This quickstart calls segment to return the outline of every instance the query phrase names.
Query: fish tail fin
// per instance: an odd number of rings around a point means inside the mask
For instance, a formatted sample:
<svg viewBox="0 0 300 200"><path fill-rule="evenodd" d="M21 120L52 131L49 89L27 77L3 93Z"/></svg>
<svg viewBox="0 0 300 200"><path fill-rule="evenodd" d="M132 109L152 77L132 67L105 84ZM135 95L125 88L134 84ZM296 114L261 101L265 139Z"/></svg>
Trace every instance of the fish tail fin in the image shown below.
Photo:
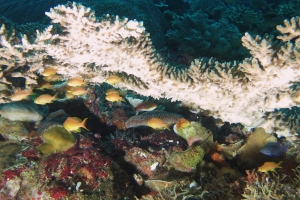
<svg viewBox="0 0 300 200"><path fill-rule="evenodd" d="M86 129L88 131L90 130L86 128L86 122L88 118L86 118L80 123L82 124L82 128Z"/></svg>
<svg viewBox="0 0 300 200"><path fill-rule="evenodd" d="M166 129L170 131L172 130L167 126L165 126Z"/></svg>
<svg viewBox="0 0 300 200"><path fill-rule="evenodd" d="M58 92L53 96L53 100L58 100L58 97L57 99Z"/></svg>
<svg viewBox="0 0 300 200"><path fill-rule="evenodd" d="M122 98L121 100L122 102L126 102L126 100Z"/></svg>
<svg viewBox="0 0 300 200"><path fill-rule="evenodd" d="M281 161L277 164L278 168L282 168L283 167L279 165L281 165L283 161Z"/></svg>

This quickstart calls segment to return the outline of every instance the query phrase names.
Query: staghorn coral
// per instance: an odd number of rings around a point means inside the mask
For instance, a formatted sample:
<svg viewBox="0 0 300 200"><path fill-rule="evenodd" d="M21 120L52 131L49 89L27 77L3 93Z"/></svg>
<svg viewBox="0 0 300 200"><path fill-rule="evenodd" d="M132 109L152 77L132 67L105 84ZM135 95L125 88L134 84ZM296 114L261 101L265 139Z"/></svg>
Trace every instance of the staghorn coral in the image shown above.
<svg viewBox="0 0 300 200"><path fill-rule="evenodd" d="M181 101L186 105L197 110L209 110L212 116L232 123L239 122L251 127L261 126L265 129L264 113L271 112L277 108L289 108L298 104L293 97L297 90L292 90L291 85L298 82L300 74L299 65L300 58L299 51L299 16L285 21L285 26L277 26L283 36L277 38L282 42L276 42L273 37L267 35L262 38L258 36L254 38L247 33L242 38L243 45L250 50L252 57L245 59L241 62L234 61L221 63L212 58L203 58L195 59L189 68L181 69L164 63L154 48L148 34L145 30L142 22L130 21L107 15L100 19L96 19L95 15L90 9L74 3L66 6L58 6L45 14L51 18L53 23L58 23L64 32L57 34L52 34L51 30L53 26L48 27L43 33L39 33L34 44L29 44L23 41L22 45L17 46L25 52L32 48L36 54L29 56L27 60L31 57L29 64L33 70L38 63L44 67L59 67L58 72L68 78L78 76L89 79L91 83L99 84L105 81L105 78L112 74L121 73L125 74L122 80L116 87L133 90L138 93L156 98L169 98L174 101ZM45 62L46 57L41 59L41 55L47 55L52 58L52 62ZM280 135L288 135L289 131L287 127ZM3 53L0 58L3 59L3 55L7 57L8 53ZM5 45L6 50L12 45ZM273 131L266 128L267 132ZM26 62L16 62L22 64Z"/></svg>

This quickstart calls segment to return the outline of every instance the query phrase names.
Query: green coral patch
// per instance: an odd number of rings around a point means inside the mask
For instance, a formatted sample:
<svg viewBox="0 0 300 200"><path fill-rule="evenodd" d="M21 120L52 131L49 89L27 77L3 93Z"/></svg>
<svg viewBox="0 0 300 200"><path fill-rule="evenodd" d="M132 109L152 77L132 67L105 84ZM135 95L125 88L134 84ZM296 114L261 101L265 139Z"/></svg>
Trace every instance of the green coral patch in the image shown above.
<svg viewBox="0 0 300 200"><path fill-rule="evenodd" d="M201 146L197 145L195 145L185 150L187 151L176 152L172 153L168 160L170 163L176 170L184 172L192 172L196 170L196 167L199 162L202 161L203 157L204 157L205 153Z"/></svg>
<svg viewBox="0 0 300 200"><path fill-rule="evenodd" d="M42 135L42 139L44 140L44 143L39 146L38 149L42 154L47 155L58 152L61 152L73 146L76 140L73 134L68 132L63 126L59 125L54 125L56 126L52 126L44 131Z"/></svg>

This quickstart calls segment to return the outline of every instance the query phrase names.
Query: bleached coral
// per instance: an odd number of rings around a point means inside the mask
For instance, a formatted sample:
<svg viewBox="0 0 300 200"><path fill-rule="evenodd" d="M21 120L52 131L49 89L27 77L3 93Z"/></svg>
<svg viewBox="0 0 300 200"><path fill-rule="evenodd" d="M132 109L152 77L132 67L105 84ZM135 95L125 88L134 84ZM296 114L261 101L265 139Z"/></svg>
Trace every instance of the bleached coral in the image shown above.
<svg viewBox="0 0 300 200"><path fill-rule="evenodd" d="M299 65L300 59L299 50L299 17L292 18L284 27L277 27L282 34L290 34L286 37L278 37L283 41L277 42L270 36L258 37L253 38L247 32L242 39L243 45L249 49L253 57L247 58L240 63L235 61L221 63L212 58L201 58L194 60L189 68L181 69L164 63L154 48L148 34L144 30L142 22L134 22L108 15L98 20L91 10L80 5L74 3L67 6L58 6L46 13L54 23L58 23L64 31L59 34L51 34L51 26L38 36L35 45L36 51L41 52L42 49L53 59L52 66L60 66L57 71L67 78L71 77L80 76L96 84L104 82L106 77L112 74L121 74L123 81L115 86L125 89L131 89L143 95L158 98L169 98L174 101L178 100L194 109L199 109L209 110L212 116L232 123L239 122L251 127L261 126L266 128L267 133L273 130L265 126L264 114L278 108L289 108L297 105L293 98L298 90L292 90L291 86L299 81L300 75ZM286 134L288 130L284 130L281 135Z"/></svg>

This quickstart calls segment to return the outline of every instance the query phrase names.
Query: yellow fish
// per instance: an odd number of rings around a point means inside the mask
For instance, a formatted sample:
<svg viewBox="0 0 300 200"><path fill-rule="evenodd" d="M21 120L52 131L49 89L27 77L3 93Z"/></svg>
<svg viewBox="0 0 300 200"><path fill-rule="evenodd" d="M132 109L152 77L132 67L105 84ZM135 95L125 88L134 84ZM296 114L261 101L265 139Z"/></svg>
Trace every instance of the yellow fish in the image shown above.
<svg viewBox="0 0 300 200"><path fill-rule="evenodd" d="M272 162L265 162L262 166L258 167L258 171L266 173L270 171L276 172L275 171L276 168L281 168L283 167L279 166L282 162L282 161L278 163Z"/></svg>
<svg viewBox="0 0 300 200"><path fill-rule="evenodd" d="M67 85L69 86L76 87L84 85L86 85L86 84L82 78L78 77L73 77L75 78L72 78L67 81Z"/></svg>
<svg viewBox="0 0 300 200"><path fill-rule="evenodd" d="M31 93L31 91L25 90L20 90L16 92L11 96L11 100L14 101L19 101L25 99L29 98L28 97Z"/></svg>
<svg viewBox="0 0 300 200"><path fill-rule="evenodd" d="M116 84L120 82L121 82L121 78L119 76L115 75L112 75L110 76L104 81L110 84Z"/></svg>
<svg viewBox="0 0 300 200"><path fill-rule="evenodd" d="M54 86L47 82L43 82L45 83L41 83L43 84L39 86L41 87L34 88L40 90L48 89L52 89L53 87Z"/></svg>
<svg viewBox="0 0 300 200"><path fill-rule="evenodd" d="M53 68L49 67L50 68L46 68L43 72L41 72L42 75L48 77L46 76L51 76L56 74L57 70L57 68Z"/></svg>
<svg viewBox="0 0 300 200"><path fill-rule="evenodd" d="M74 87L76 88L72 88L69 92L70 92L74 95L79 96L84 95L88 93L88 89L87 91L86 88L82 87Z"/></svg>
<svg viewBox="0 0 300 200"><path fill-rule="evenodd" d="M49 75L51 76L47 76L43 78L44 80L50 82L54 82L60 80L62 78L61 75Z"/></svg>
<svg viewBox="0 0 300 200"><path fill-rule="evenodd" d="M48 103L52 103L53 100L56 100L57 92L54 96L48 95L50 94L45 94L41 95L34 100L35 103L40 105L44 105Z"/></svg>
<svg viewBox="0 0 300 200"><path fill-rule="evenodd" d="M147 125L151 127L156 130L161 130L165 129L170 130L167 124L162 121L161 119L157 118L150 118L152 119L148 120Z"/></svg>
<svg viewBox="0 0 300 200"><path fill-rule="evenodd" d="M71 132L75 131L76 132L80 132L80 128L85 128L83 129L89 130L87 129L85 124L88 118L85 118L82 122L82 120L76 117L68 117L63 124L64 128L68 131Z"/></svg>
<svg viewBox="0 0 300 200"><path fill-rule="evenodd" d="M71 99L75 97L75 95L74 95L69 91L68 90L65 94L65 96L67 99Z"/></svg>
<svg viewBox="0 0 300 200"><path fill-rule="evenodd" d="M109 89L106 93L106 95L109 95L114 93L119 94L119 92L118 91L113 89Z"/></svg>
<svg viewBox="0 0 300 200"><path fill-rule="evenodd" d="M118 93L112 93L106 96L106 100L110 101L111 102L117 102L121 101L126 102Z"/></svg>
<svg viewBox="0 0 300 200"><path fill-rule="evenodd" d="M176 128L184 128L190 125L190 121L189 121L184 118L180 118L177 122L176 124Z"/></svg>

